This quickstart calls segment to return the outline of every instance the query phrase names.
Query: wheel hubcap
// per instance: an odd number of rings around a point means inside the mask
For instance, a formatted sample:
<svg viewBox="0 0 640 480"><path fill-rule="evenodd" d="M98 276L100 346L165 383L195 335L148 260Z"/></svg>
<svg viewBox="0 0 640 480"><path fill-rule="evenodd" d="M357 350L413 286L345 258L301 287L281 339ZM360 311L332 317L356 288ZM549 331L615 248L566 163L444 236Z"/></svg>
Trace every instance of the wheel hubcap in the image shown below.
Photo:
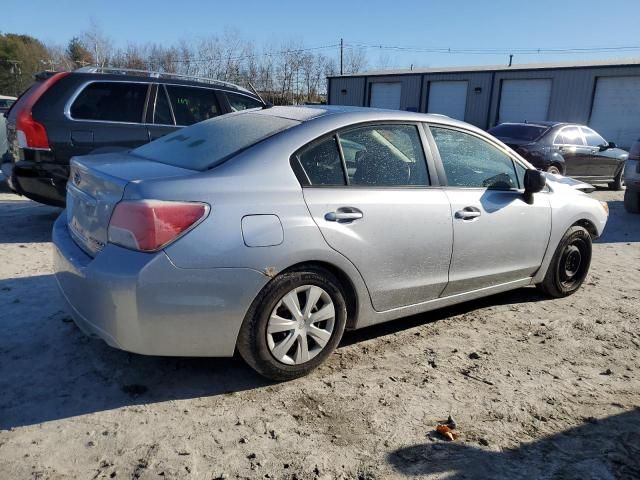
<svg viewBox="0 0 640 480"><path fill-rule="evenodd" d="M567 248L564 268L567 279L571 279L576 275L579 270L581 263L581 255L580 251L577 247L572 245Z"/></svg>
<svg viewBox="0 0 640 480"><path fill-rule="evenodd" d="M282 297L276 306L271 312L267 326L267 345L272 355L279 361L286 364L295 365L305 363L319 354L329 342L335 326L335 308L330 296L323 288L313 285L305 285L294 289Z"/></svg>

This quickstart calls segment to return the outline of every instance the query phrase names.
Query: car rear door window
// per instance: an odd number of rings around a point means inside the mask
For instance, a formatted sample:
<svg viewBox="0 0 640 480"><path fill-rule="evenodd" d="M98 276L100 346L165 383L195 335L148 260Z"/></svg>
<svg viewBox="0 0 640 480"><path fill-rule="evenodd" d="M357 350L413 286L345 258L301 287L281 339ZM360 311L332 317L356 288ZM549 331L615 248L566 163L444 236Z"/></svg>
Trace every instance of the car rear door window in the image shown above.
<svg viewBox="0 0 640 480"><path fill-rule="evenodd" d="M593 147L599 147L608 144L603 137L602 137L594 131L588 128L580 127L584 135L587 145Z"/></svg>
<svg viewBox="0 0 640 480"><path fill-rule="evenodd" d="M520 187L513 160L506 154L488 142L476 136L456 130L437 127L430 127L446 174L448 186L457 187L501 189L507 190Z"/></svg>
<svg viewBox="0 0 640 480"><path fill-rule="evenodd" d="M71 106L70 113L74 119L83 120L141 123L149 84L143 83L111 82L92 82L82 90Z"/></svg>
<svg viewBox="0 0 640 480"><path fill-rule="evenodd" d="M157 94L156 99L154 110L154 118L153 123L157 124L166 125L174 125L169 103L165 89L163 85L159 85L157 90Z"/></svg>
<svg viewBox="0 0 640 480"><path fill-rule="evenodd" d="M559 145L569 145L584 146L585 144L582 134L578 127L564 127L558 134L555 139L554 144Z"/></svg>
<svg viewBox="0 0 640 480"><path fill-rule="evenodd" d="M218 116L221 112L217 100L215 91L212 89L173 85L167 85L166 87L175 118L176 124L180 126L186 126Z"/></svg>
<svg viewBox="0 0 640 480"><path fill-rule="evenodd" d="M347 168L349 185L372 186L425 186L429 184L424 153L416 125L395 125L373 125L352 129L339 134L339 139L345 158Z"/></svg>
<svg viewBox="0 0 640 480"><path fill-rule="evenodd" d="M297 155L298 160L306 176L307 183L313 186L342 186L346 184L342 163L335 135L328 138L312 144Z"/></svg>
<svg viewBox="0 0 640 480"><path fill-rule="evenodd" d="M248 109L256 108L260 108L264 105L261 102L253 98L243 95L227 92L226 95L228 99L232 111L238 111Z"/></svg>

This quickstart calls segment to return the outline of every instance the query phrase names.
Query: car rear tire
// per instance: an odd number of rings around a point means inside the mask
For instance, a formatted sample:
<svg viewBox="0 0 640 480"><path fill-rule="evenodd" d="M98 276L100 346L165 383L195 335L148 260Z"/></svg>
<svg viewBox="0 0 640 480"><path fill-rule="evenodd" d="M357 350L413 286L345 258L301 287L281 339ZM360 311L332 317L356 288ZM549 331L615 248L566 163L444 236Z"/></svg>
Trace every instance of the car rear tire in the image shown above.
<svg viewBox="0 0 640 480"><path fill-rule="evenodd" d="M633 191L626 189L624 196L624 206L627 212L632 213L640 213L640 191Z"/></svg>
<svg viewBox="0 0 640 480"><path fill-rule="evenodd" d="M335 350L341 339L346 324L347 312L343 291L340 282L327 270L313 266L283 273L272 280L255 299L246 315L238 337L237 348L243 359L261 375L276 381L285 381L304 376L317 367Z"/></svg>
<svg viewBox="0 0 640 480"><path fill-rule="evenodd" d="M546 172L557 175L562 175L562 171L560 167L559 166L555 164L552 164L547 167Z"/></svg>
<svg viewBox="0 0 640 480"><path fill-rule="evenodd" d="M542 283L537 285L540 290L549 296L558 298L568 296L574 293L579 289L586 277L589 269L592 252L592 242L590 234L584 227L574 226L567 230L560 242L555 252Z"/></svg>
<svg viewBox="0 0 640 480"><path fill-rule="evenodd" d="M613 182L608 183L608 186L610 190L619 191L623 189L624 187L624 169L622 169L614 179Z"/></svg>

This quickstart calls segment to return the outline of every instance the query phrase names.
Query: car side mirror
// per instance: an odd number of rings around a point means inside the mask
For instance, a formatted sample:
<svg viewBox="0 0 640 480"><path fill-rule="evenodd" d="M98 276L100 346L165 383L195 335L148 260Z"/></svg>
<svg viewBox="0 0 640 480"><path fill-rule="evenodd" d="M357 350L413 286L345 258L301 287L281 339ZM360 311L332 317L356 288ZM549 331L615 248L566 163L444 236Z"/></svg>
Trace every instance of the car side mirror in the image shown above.
<svg viewBox="0 0 640 480"><path fill-rule="evenodd" d="M617 146L615 142L608 142L608 148L614 149L612 148L617 148Z"/></svg>
<svg viewBox="0 0 640 480"><path fill-rule="evenodd" d="M538 170L533 169L529 169L525 171L524 182L524 198L527 203L532 204L533 202L533 194L541 191L545 187L546 183L546 177L544 173Z"/></svg>

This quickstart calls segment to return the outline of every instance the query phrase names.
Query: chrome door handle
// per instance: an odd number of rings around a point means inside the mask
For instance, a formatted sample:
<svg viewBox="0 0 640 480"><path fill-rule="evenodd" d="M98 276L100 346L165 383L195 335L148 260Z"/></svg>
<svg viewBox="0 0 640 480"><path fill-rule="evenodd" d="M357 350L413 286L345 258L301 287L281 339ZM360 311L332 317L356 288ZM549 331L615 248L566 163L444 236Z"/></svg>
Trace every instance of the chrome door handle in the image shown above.
<svg viewBox="0 0 640 480"><path fill-rule="evenodd" d="M463 209L455 212L455 218L466 220L474 219L481 216L481 211L474 207L467 207Z"/></svg>
<svg viewBox="0 0 640 480"><path fill-rule="evenodd" d="M342 207L333 212L326 213L324 218L328 221L332 221L342 223L351 222L363 218L363 213L359 210L354 208L346 207Z"/></svg>

